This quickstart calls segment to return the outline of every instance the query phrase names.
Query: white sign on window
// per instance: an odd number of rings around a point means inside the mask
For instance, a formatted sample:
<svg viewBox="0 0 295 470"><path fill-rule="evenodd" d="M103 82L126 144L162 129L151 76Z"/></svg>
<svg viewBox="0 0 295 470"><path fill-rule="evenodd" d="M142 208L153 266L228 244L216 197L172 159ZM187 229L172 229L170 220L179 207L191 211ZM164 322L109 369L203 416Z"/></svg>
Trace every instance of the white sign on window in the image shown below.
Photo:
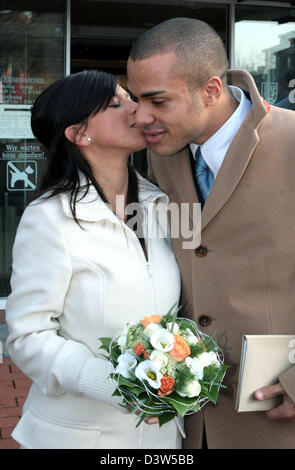
<svg viewBox="0 0 295 470"><path fill-rule="evenodd" d="M0 105L0 139L33 139L35 138L32 132L30 123L31 119L31 105Z"/></svg>

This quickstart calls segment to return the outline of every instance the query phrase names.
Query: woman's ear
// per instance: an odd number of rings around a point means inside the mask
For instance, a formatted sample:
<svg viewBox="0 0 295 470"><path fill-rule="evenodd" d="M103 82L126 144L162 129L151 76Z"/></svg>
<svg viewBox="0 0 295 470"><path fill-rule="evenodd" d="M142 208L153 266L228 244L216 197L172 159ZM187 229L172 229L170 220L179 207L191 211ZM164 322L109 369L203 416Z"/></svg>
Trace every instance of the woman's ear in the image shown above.
<svg viewBox="0 0 295 470"><path fill-rule="evenodd" d="M84 130L75 125L71 125L66 128L64 132L66 138L71 142L77 145L82 146L86 146L90 145L91 141L83 131Z"/></svg>

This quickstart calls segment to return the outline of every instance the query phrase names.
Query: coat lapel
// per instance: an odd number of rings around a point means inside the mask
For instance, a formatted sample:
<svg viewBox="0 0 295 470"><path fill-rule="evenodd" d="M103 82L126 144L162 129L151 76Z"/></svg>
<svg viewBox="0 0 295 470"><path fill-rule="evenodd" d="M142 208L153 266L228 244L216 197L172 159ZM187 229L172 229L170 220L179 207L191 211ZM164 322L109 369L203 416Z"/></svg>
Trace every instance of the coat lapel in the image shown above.
<svg viewBox="0 0 295 470"><path fill-rule="evenodd" d="M177 193L179 201L191 204L200 202L199 201L196 190L192 173L190 158L190 151L188 147L166 160L168 165L167 170L172 173L172 179L174 182L177 178L177 183L176 188L174 185L175 192Z"/></svg>
<svg viewBox="0 0 295 470"><path fill-rule="evenodd" d="M255 149L259 141L258 135L256 131L253 127L251 116L252 111L251 110L234 139L226 155L206 201L202 213L202 221L201 225L202 231L217 214L227 202L236 188L242 176L245 171Z"/></svg>

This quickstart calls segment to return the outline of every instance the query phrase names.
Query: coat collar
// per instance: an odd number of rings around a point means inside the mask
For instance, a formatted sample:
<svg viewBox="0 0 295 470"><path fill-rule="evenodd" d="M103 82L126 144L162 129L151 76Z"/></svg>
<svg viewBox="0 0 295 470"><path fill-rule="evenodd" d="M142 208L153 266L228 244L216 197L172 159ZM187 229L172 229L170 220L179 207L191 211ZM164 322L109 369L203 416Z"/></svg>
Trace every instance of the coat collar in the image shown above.
<svg viewBox="0 0 295 470"><path fill-rule="evenodd" d="M249 93L253 106L243 122L232 142L227 152L202 211L202 219L201 226L203 230L222 208L231 196L238 184L249 163L254 151L260 140L257 130L270 110L259 94L253 78L248 72L241 70L229 70L228 75L228 84L237 86ZM178 193L178 199L183 202L192 203L198 201L198 197L195 188L190 161L190 152L188 147L187 147L175 155L162 160L168 173L173 174L172 180L177 180L176 188L170 188ZM159 156L156 158L164 158Z"/></svg>
<svg viewBox="0 0 295 470"><path fill-rule="evenodd" d="M76 216L78 220L91 221L96 221L109 220L114 223L118 223L120 222L118 218L108 206L100 197L92 184L89 187L88 193L83 198L86 186L86 177L80 172L80 179L81 189L78 196L76 204ZM156 202L163 202L168 205L169 200L166 194L159 190L159 188L148 181L137 172L136 172L138 179L138 192L139 202L143 205ZM69 193L64 193L60 195L62 208L66 216L73 218L70 205L70 197Z"/></svg>

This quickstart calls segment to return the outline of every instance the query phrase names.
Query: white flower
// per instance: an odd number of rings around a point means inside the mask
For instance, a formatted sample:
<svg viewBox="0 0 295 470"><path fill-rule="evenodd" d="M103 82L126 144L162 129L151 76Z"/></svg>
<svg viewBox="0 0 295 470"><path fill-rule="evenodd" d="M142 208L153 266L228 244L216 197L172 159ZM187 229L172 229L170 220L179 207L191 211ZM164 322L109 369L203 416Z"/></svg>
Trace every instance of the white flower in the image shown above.
<svg viewBox="0 0 295 470"><path fill-rule="evenodd" d="M211 365L220 366L220 363L218 359L217 354L213 351L209 351L211 352L204 352L199 355L198 358L201 362L204 368Z"/></svg>
<svg viewBox="0 0 295 470"><path fill-rule="evenodd" d="M184 386L181 390L177 390L177 391L181 396L186 397L184 396L188 397L193 398L191 397L196 397L200 394L201 390L201 386L198 380L196 379L188 382L185 387Z"/></svg>
<svg viewBox="0 0 295 470"><path fill-rule="evenodd" d="M157 323L151 323L143 330L143 334L149 338L150 338L153 333L158 330L162 329L162 327Z"/></svg>
<svg viewBox="0 0 295 470"><path fill-rule="evenodd" d="M174 346L174 341L175 343L174 337L170 332L165 329L162 328L161 330L158 330L153 333L150 338L150 341L153 347L158 350L164 352L168 352L172 350Z"/></svg>
<svg viewBox="0 0 295 470"><path fill-rule="evenodd" d="M186 339L188 343L188 344L192 345L197 344L199 340L197 336L194 335L192 331L188 328L186 330L187 335Z"/></svg>
<svg viewBox="0 0 295 470"><path fill-rule="evenodd" d="M171 333L176 334L178 333L179 329L179 327L177 323L170 322L168 323L167 324L167 328ZM173 331L172 328L172 324L173 326Z"/></svg>
<svg viewBox="0 0 295 470"><path fill-rule="evenodd" d="M195 358L187 357L185 360L186 365L190 368L191 372L199 379L197 380L202 380L203 376L203 371L204 367L201 361L197 358Z"/></svg>
<svg viewBox="0 0 295 470"><path fill-rule="evenodd" d="M121 350L121 352L125 352L127 348L127 334L123 334L118 338L117 342Z"/></svg>
<svg viewBox="0 0 295 470"><path fill-rule="evenodd" d="M118 358L118 364L115 370L115 371L121 375L126 378L130 378L131 377L130 372L132 370L136 367L137 363L137 360L135 355L131 352L127 352L123 354L121 354Z"/></svg>
<svg viewBox="0 0 295 470"><path fill-rule="evenodd" d="M144 380L148 382L150 386L156 389L160 388L161 386L161 379L163 376L160 371L160 366L156 363L150 360L147 360L142 362L137 366L135 370L135 374L138 379L142 381Z"/></svg>
<svg viewBox="0 0 295 470"><path fill-rule="evenodd" d="M161 369L166 366L168 362L168 358L166 354L161 351L157 350L155 350L151 353L150 358L150 360L156 363L160 366Z"/></svg>

